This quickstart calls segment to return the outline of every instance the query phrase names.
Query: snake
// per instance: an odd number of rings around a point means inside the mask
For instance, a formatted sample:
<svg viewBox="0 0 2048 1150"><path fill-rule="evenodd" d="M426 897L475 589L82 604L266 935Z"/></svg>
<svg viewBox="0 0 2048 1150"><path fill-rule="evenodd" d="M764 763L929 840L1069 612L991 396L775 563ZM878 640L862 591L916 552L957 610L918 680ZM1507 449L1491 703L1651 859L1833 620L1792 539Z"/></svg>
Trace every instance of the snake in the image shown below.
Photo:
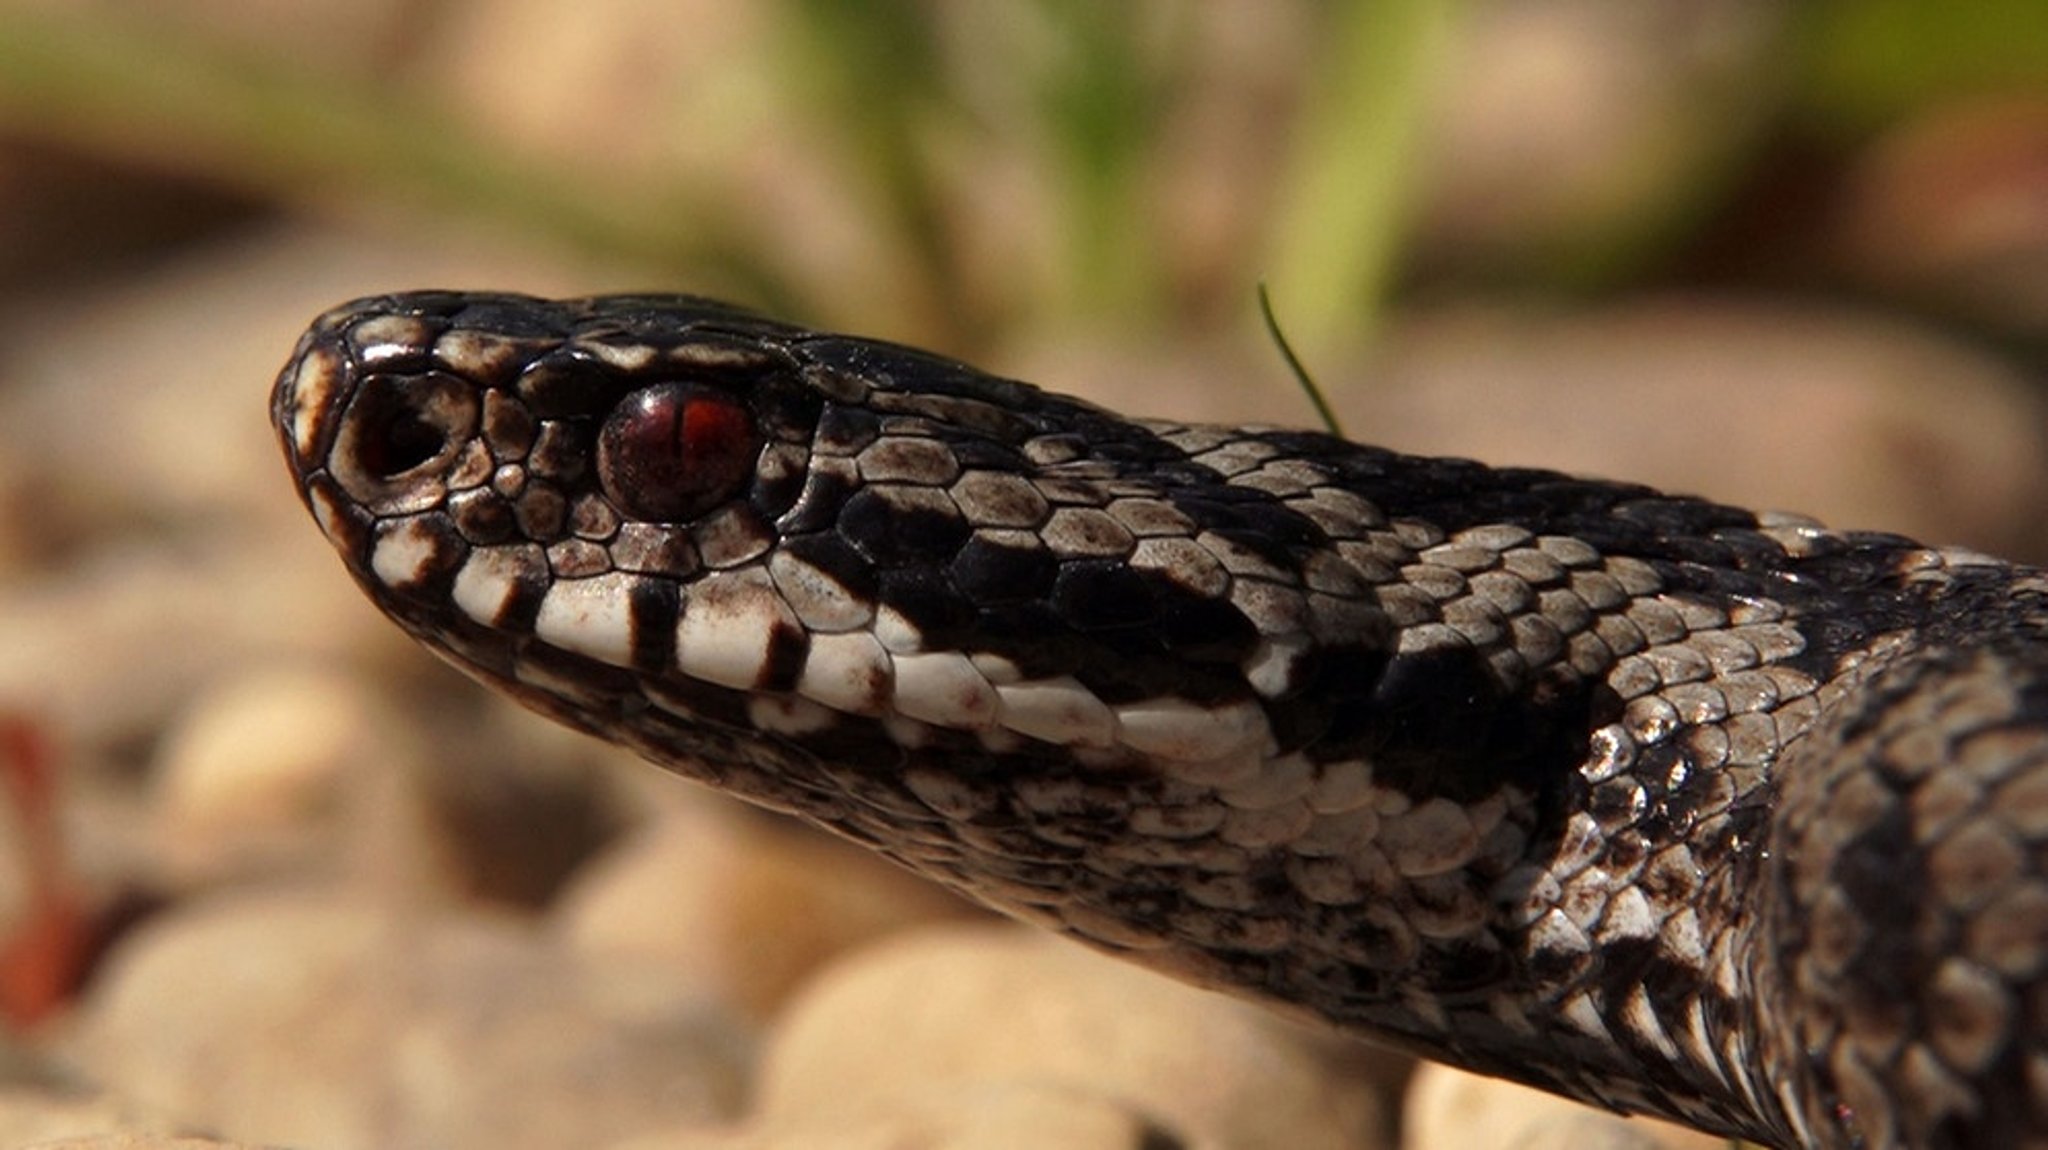
<svg viewBox="0 0 2048 1150"><path fill-rule="evenodd" d="M363 592L404 631L472 677L529 707L702 783L827 829L991 907L1141 965L1381 1044L1599 1105L1784 1148L2048 1146L2048 573L1963 550L1552 471L1405 454L1314 431L1132 418L910 346L814 330L692 295L616 295L553 301L508 294L424 290L355 300L317 318L276 380L270 409L297 492Z"/></svg>

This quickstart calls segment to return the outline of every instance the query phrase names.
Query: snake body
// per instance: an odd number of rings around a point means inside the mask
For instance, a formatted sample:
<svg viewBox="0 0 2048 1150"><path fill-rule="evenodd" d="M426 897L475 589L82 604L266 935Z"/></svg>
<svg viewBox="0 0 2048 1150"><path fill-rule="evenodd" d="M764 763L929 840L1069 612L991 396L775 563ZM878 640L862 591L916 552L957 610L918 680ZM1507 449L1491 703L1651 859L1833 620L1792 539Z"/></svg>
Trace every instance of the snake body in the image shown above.
<svg viewBox="0 0 2048 1150"><path fill-rule="evenodd" d="M1395 453L1312 432L1136 420L907 347L802 329L691 296L617 296L553 302L508 295L417 293L355 301L318 319L277 381L272 412L303 499L364 590L399 626L473 676L552 716L719 788L828 828L1001 910L1162 970L1428 1056L1583 1099L1780 1146L2000 1146L2048 1142L2048 575L1988 558L1609 482Z"/></svg>

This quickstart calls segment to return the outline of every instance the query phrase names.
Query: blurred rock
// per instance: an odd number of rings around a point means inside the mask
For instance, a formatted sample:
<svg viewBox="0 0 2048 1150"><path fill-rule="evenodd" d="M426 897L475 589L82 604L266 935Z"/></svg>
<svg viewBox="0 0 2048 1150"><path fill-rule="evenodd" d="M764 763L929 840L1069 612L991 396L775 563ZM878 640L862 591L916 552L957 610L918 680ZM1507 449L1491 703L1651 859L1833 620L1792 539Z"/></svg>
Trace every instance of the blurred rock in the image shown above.
<svg viewBox="0 0 2048 1150"><path fill-rule="evenodd" d="M111 267L132 268L245 223L258 210L255 204L202 181L182 179L157 167L64 148L58 141L31 142L30 133L16 129L0 145L0 306L93 283Z"/></svg>
<svg viewBox="0 0 2048 1150"><path fill-rule="evenodd" d="M39 1142L22 1150L267 1150L249 1142L216 1142L211 1138L178 1138L164 1134L101 1134L87 1138L62 1138L56 1142Z"/></svg>
<svg viewBox="0 0 2048 1150"><path fill-rule="evenodd" d="M0 789L0 939L10 935L33 910L38 893L36 884L43 876L37 875L32 861L30 839L38 832L27 825L23 812L14 804L5 800L5 791Z"/></svg>
<svg viewBox="0 0 2048 1150"><path fill-rule="evenodd" d="M615 1145L608 1150L898 1150L907 1146L928 1150L1141 1150L1198 1145L1144 1117L1137 1104L1080 1088L1020 1082L946 1082L925 1091L895 1095L866 1111L853 1099L845 1111L828 1114L794 1113L724 1131L688 1131L638 1137Z"/></svg>
<svg viewBox="0 0 2048 1150"><path fill-rule="evenodd" d="M259 668L214 685L183 712L166 735L155 770L157 793L151 807L165 877L178 886L200 886L259 875L340 874L360 841L373 837L379 867L419 871L423 814L402 781L420 771L425 736L411 726L411 717L341 672L307 665Z"/></svg>
<svg viewBox="0 0 2048 1150"><path fill-rule="evenodd" d="M1294 1028L1247 1004L1195 990L1063 942L1012 927L936 927L901 935L847 957L829 967L794 1000L768 1043L756 1111L768 1129L796 1114L813 1123L901 1096L920 1094L945 1084L1032 1084L1122 1100L1191 1146L1351 1150L1374 1146L1386 1123L1379 1086L1335 1071Z"/></svg>
<svg viewBox="0 0 2048 1150"><path fill-rule="evenodd" d="M662 177L734 178L711 170L748 136L770 128L776 95L765 66L772 23L757 9L697 0L591 0L572 11L541 0L465 0L451 5L435 29L434 68L423 78L442 87L501 137L568 156L623 176L678 163ZM649 124L692 123L703 130L682 134L646 130ZM529 61L531 66L507 72L507 59Z"/></svg>
<svg viewBox="0 0 2048 1150"><path fill-rule="evenodd" d="M200 904L152 922L117 950L79 1019L70 1052L85 1070L162 1113L246 1139L337 1149L402 1145L503 1148L596 1145L640 1131L725 1120L738 1104L745 1046L719 1006L644 968L629 971L572 956L512 921L444 912L427 921L379 909L362 898L289 889Z"/></svg>
<svg viewBox="0 0 2048 1150"><path fill-rule="evenodd" d="M2048 338L2048 101L2037 94L1936 106L1890 131L1852 166L1834 227L1835 259L1885 293L1966 316L2032 341Z"/></svg>
<svg viewBox="0 0 2048 1150"><path fill-rule="evenodd" d="M1441 1150L1472 1146L1503 1147L1568 1146L1596 1150L1726 1150L1729 1141L1647 1118L1624 1118L1553 1095L1499 1079L1486 1078L1438 1064L1423 1063L1410 1082L1403 1108L1403 1150Z"/></svg>
<svg viewBox="0 0 2048 1150"><path fill-rule="evenodd" d="M641 826L578 875L555 909L556 920L572 946L584 952L655 963L758 1019L777 1012L787 995L825 961L852 946L916 923L976 913L967 903L867 852L801 828L721 804L696 803L678 806Z"/></svg>
<svg viewBox="0 0 2048 1150"><path fill-rule="evenodd" d="M1663 0L1618 5L1599 0L1554 0L1535 4L1495 0L1462 10L1458 46L1445 65L1436 110L1425 129L1415 242L1426 274L1531 280L1546 284L1602 282L1643 259L1726 178L1725 172L1769 123L1784 85L1782 44L1786 9L1767 0L1743 0L1709 5Z"/></svg>
<svg viewBox="0 0 2048 1150"><path fill-rule="evenodd" d="M109 1137L136 1137L135 1131L165 1128L142 1120L134 1108L87 1090L61 1087L55 1084L30 1085L10 1082L0 1088L0 1147L41 1147L51 1143L71 1145L70 1139L84 1140L79 1144L93 1145L97 1139Z"/></svg>
<svg viewBox="0 0 2048 1150"><path fill-rule="evenodd" d="M448 698L421 711L432 715L433 751L423 771L409 782L419 796L438 870L456 892L471 898L536 910L552 901L568 879L630 823L630 798L621 791L621 778L653 773L633 755L554 723L502 699L480 694L471 684L450 682Z"/></svg>
<svg viewBox="0 0 2048 1150"><path fill-rule="evenodd" d="M857 327L908 321L907 330L930 329L944 311L930 299L935 286L907 254L903 235L875 203L849 189L860 182L871 153L838 137L827 89L816 83L802 37L817 17L708 0L587 0L571 9L547 0L469 0L448 6L421 58L432 62L416 76L520 154L551 157L560 168L599 175L594 190L665 221L638 225L692 251L691 283L670 286L715 295L742 295L744 288L782 279L832 311L833 322ZM1004 197L1000 179L974 180L990 197ZM757 279L733 284L735 263Z"/></svg>
<svg viewBox="0 0 2048 1150"><path fill-rule="evenodd" d="M57 739L95 770L102 755L124 756L138 743L146 747L172 712L211 678L231 672L287 637L277 621L285 617L336 628L325 642L397 650L388 637L368 635L368 610L314 589L326 578L312 560L332 560L315 554L270 553L219 538L152 545L132 540L97 554L75 557L59 570L14 583L0 599L0 631L10 638L0 649L0 696L48 725Z"/></svg>
<svg viewBox="0 0 2048 1150"><path fill-rule="evenodd" d="M173 1121L83 1081L71 1070L35 1050L0 1036L0 1147L25 1147L124 1145L144 1146L179 1145L179 1136L194 1133L186 1124Z"/></svg>
<svg viewBox="0 0 2048 1150"><path fill-rule="evenodd" d="M190 888L265 877L354 875L385 891L459 896L535 907L549 900L565 877L613 835L623 817L599 762L616 761L606 748L505 705L479 699L449 675L440 685L446 699L415 693L404 701L339 668L307 662L263 666L207 689L173 723L153 767L158 789L151 809L159 884Z"/></svg>
<svg viewBox="0 0 2048 1150"><path fill-rule="evenodd" d="M1664 1141L1641 1124L1596 1111L1585 1110L1579 1113L1547 1115L1520 1127L1513 1143L1515 1150L1670 1150L1673 1145L1702 1150L1712 1147L1728 1150L1730 1142L1722 1138L1696 1142L1681 1136L1670 1142ZM1461 1130L1450 1133L1450 1146L1470 1145L1467 1133Z"/></svg>

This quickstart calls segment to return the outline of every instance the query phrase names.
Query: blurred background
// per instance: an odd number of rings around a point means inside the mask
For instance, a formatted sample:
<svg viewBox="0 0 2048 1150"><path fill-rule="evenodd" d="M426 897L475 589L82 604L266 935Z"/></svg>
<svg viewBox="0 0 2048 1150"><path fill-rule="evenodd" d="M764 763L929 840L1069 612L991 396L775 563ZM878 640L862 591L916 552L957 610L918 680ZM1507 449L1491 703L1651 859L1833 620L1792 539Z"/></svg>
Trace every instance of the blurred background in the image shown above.
<svg viewBox="0 0 2048 1150"><path fill-rule="evenodd" d="M312 314L356 294L431 285L565 294L650 288L716 294L801 322L914 343L1139 414L1314 424L1258 317L1259 283L1352 437L1403 449L1614 475L2042 561L2048 551L2048 7L2035 0L1630 0L1163 0L1131 5L1065 0L583 0L0 0L0 781L0 1012L19 1069L0 1077L0 1144L104 1128L207 1130L290 1145L601 1145L686 1117L773 1141L776 1032L787 1002L853 943L957 909L831 848L728 810L485 700L410 648L360 601L293 499L264 418L269 379ZM651 986L622 1038L613 994L595 1021L555 963L633 963ZM1391 1070L1341 1146L1413 1129ZM669 1108L622 1125L587 1105L590 1079ZM508 1039L489 1003L522 1002L540 1048Z"/></svg>

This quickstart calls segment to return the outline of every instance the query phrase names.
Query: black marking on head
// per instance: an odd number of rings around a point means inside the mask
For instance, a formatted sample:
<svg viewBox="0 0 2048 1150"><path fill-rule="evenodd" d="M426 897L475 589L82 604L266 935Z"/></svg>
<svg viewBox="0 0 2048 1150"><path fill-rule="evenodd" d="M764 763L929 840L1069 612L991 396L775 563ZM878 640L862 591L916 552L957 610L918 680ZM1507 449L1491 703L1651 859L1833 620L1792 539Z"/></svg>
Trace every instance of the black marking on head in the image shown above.
<svg viewBox="0 0 2048 1150"><path fill-rule="evenodd" d="M858 600L874 603L880 595L880 584L872 564L849 544L835 533L821 531L785 537L779 549L793 557L816 568L845 588L848 594Z"/></svg>
<svg viewBox="0 0 2048 1150"><path fill-rule="evenodd" d="M791 350L810 365L844 372L863 379L883 381L891 394L909 396L943 396L978 401L980 417L994 422L975 428L1000 439L1022 438L1029 426L1020 413L1042 402L1042 393L1029 385L992 376L970 366L918 349L884 342L829 335L812 335L792 342Z"/></svg>
<svg viewBox="0 0 2048 1150"><path fill-rule="evenodd" d="M905 566L881 572L878 588L880 602L904 616L918 630L926 650L975 649L979 646L970 636L976 616L973 607L954 590L942 571L920 566Z"/></svg>
<svg viewBox="0 0 2048 1150"><path fill-rule="evenodd" d="M1070 627L1082 631L1143 627L1155 621L1158 609L1153 586L1144 575L1115 560L1079 559L1061 563L1052 589L1051 606Z"/></svg>
<svg viewBox="0 0 2048 1150"><path fill-rule="evenodd" d="M451 327L488 331L501 337L531 339L558 339L566 336L575 317L572 309L521 296L456 293L421 293L411 297L419 311L448 311Z"/></svg>
<svg viewBox="0 0 2048 1150"><path fill-rule="evenodd" d="M786 537L810 536L833 531L843 509L858 487L858 481L837 472L813 467L806 473L803 489L793 506L776 521L776 528Z"/></svg>
<svg viewBox="0 0 2048 1150"><path fill-rule="evenodd" d="M1365 709L1389 657L1382 651L1351 645L1319 648L1296 662L1288 693L1265 702L1265 710L1279 753L1285 754L1308 747L1318 747L1320 759L1341 757L1346 749L1338 735L1341 721Z"/></svg>
<svg viewBox="0 0 2048 1150"><path fill-rule="evenodd" d="M794 690L808 657L811 641L809 633L800 627L779 620L771 627L760 673L756 686L763 690L787 693Z"/></svg>
<svg viewBox="0 0 2048 1150"><path fill-rule="evenodd" d="M492 626L499 630L518 635L529 635L533 633L538 616L552 581L548 571L537 563L526 567L512 580L510 589Z"/></svg>
<svg viewBox="0 0 2048 1150"><path fill-rule="evenodd" d="M1066 630L1058 616L1042 601L990 604L979 611L975 625L976 634L982 636L988 649L997 651L1018 665L1026 678L1038 678L1068 673L1070 669L1098 652L1094 645Z"/></svg>
<svg viewBox="0 0 2048 1150"><path fill-rule="evenodd" d="M1104 702L1114 705L1164 697L1180 697L1201 705L1243 699L1248 693L1240 677L1230 672L1204 668L1162 655L1155 649L1134 649L1103 644L1090 644L1088 661L1069 671ZM1142 636L1141 631L1102 634Z"/></svg>
<svg viewBox="0 0 2048 1150"><path fill-rule="evenodd" d="M1161 645L1181 657L1199 662L1238 666L1254 652L1259 638L1256 628L1229 601L1191 594L1155 572L1146 575L1161 605L1154 618L1146 620Z"/></svg>
<svg viewBox="0 0 2048 1150"><path fill-rule="evenodd" d="M1581 983L1596 964L1594 956L1590 951L1570 949L1566 950L1533 950L1526 953L1521 963L1524 977L1534 984L1541 986L1569 986Z"/></svg>
<svg viewBox="0 0 2048 1150"><path fill-rule="evenodd" d="M1489 935L1482 932L1463 939L1453 940L1425 947L1417 973L1421 983L1432 993L1450 1002L1479 1000L1509 983L1515 973L1508 952Z"/></svg>
<svg viewBox="0 0 2048 1150"><path fill-rule="evenodd" d="M465 539L476 545L489 545L505 542L513 537L517 525L511 504L504 496L489 488L477 488L450 495L446 511Z"/></svg>
<svg viewBox="0 0 2048 1150"><path fill-rule="evenodd" d="M542 357L527 368L516 384L515 393L525 407L539 420L587 420L601 417L632 385L615 377L603 366L590 358L589 353L570 349L561 349Z"/></svg>
<svg viewBox="0 0 2048 1150"><path fill-rule="evenodd" d="M868 410L847 404L827 402L823 405L817 419L814 450L822 454L853 455L874 442L880 436L880 417Z"/></svg>
<svg viewBox="0 0 2048 1150"><path fill-rule="evenodd" d="M1055 577L1060 574L1060 565L1050 551L1043 546L1015 547L992 542L978 535L967 540L950 565L951 579L960 592L979 605L1042 601L1052 593Z"/></svg>
<svg viewBox="0 0 2048 1150"><path fill-rule="evenodd" d="M650 671L666 671L674 666L677 653L677 624L681 608L679 588L671 580L660 578L640 578L632 581L629 604L632 642L631 659L633 667Z"/></svg>
<svg viewBox="0 0 2048 1150"><path fill-rule="evenodd" d="M941 564L949 560L967 539L968 527L956 511L950 515L924 504L896 500L885 494L883 486L866 486L856 490L839 510L838 528L854 546L880 567L915 564Z"/></svg>

